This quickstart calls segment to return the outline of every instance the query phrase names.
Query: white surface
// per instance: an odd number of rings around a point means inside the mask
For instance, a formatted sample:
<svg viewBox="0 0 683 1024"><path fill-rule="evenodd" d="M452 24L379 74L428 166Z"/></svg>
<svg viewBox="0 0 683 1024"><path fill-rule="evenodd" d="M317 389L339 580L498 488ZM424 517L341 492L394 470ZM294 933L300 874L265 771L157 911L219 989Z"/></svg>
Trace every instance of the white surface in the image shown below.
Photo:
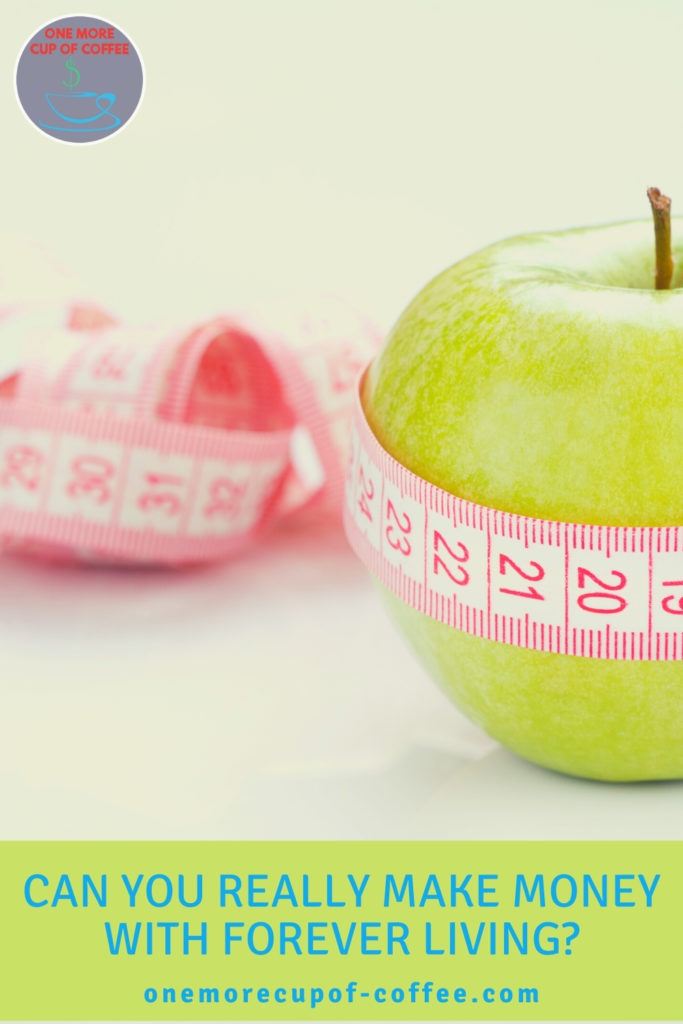
<svg viewBox="0 0 683 1024"><path fill-rule="evenodd" d="M382 0L311 0L218 2L177 3L89 3L91 13L114 17L140 46L148 76L144 107L126 132L99 146L82 149L52 143L25 124L8 80L0 94L4 149L3 225L52 249L84 296L101 299L130 319L158 319L248 306L331 287L352 297L387 325L428 276L474 247L516 231L646 215L645 186L656 183L683 202L683 135L676 122L683 9L674 2L477 3ZM165 837L318 836L683 837L683 785L603 786L566 779L526 765L499 749L459 716L398 641L367 578L338 535L305 536L293 526L230 565L184 574L55 568L6 558L0 565L0 835L4 837ZM53 3L37 2L3 13L0 59L7 70L32 29L56 14ZM36 290L29 259L0 281L0 290Z"/></svg>
<svg viewBox="0 0 683 1024"><path fill-rule="evenodd" d="M3 712L0 722L0 790L3 837L321 837L681 837L681 785L604 786L564 778L520 762L484 737L454 710L400 643L364 573L337 534L308 535L290 527L273 534L263 548L225 566L185 573L64 568L6 558L0 600Z"/></svg>

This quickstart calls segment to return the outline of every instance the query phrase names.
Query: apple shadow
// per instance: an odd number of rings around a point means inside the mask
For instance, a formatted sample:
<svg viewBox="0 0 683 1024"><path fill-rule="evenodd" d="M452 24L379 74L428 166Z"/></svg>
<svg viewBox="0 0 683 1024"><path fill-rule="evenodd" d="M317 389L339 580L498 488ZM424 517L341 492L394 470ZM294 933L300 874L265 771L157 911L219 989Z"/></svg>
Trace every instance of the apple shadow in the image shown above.
<svg viewBox="0 0 683 1024"><path fill-rule="evenodd" d="M683 796L683 780L672 780L618 783L586 779L566 775L531 763L497 745L481 758L464 766L455 763L452 773L422 807L415 823L420 834L442 838L550 839L630 839L641 837L652 839L683 839L683 818L671 812Z"/></svg>

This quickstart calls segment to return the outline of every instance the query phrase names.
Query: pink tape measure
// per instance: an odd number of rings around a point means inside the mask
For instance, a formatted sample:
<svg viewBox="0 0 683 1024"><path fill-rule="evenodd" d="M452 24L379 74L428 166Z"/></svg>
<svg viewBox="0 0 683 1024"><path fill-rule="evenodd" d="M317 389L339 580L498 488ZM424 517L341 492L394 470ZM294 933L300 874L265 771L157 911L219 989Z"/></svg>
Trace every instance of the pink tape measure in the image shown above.
<svg viewBox="0 0 683 1024"><path fill-rule="evenodd" d="M604 527L546 521L498 511L459 498L425 481L402 466L381 447L368 424L357 390L352 433L352 452L346 479L345 525L352 547L375 576L408 605L434 619L469 634L540 651L619 660L679 660L683 658L683 527Z"/></svg>
<svg viewBox="0 0 683 1024"><path fill-rule="evenodd" d="M0 329L41 340L31 359L0 383L0 532L5 548L105 562L182 564L224 557L239 549L276 518L312 504L321 512L340 511L348 418L355 378L379 340L370 326L340 305L330 315L300 321L295 337L283 338L240 319L220 318L185 332L117 327L107 315L89 307L76 307L54 320L22 311L6 311Z"/></svg>

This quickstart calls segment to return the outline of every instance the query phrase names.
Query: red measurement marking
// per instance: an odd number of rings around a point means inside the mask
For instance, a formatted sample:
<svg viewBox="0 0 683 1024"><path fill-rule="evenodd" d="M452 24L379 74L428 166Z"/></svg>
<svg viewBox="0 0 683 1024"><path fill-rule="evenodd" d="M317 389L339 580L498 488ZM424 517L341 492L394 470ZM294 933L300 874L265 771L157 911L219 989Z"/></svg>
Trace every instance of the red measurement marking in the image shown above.
<svg viewBox="0 0 683 1024"><path fill-rule="evenodd" d="M209 518L220 515L230 518L236 515L240 508L246 489L246 483L238 484L228 478L219 478L212 482L209 492L209 499L203 510L204 515Z"/></svg>
<svg viewBox="0 0 683 1024"><path fill-rule="evenodd" d="M0 484L4 487L9 487L14 483L26 490L34 491L38 488L40 480L40 472L44 462L44 457L39 451L29 446L19 445L6 450L4 464L4 470L0 478Z"/></svg>
<svg viewBox="0 0 683 1024"><path fill-rule="evenodd" d="M507 555L501 554L499 558L499 571L501 575L506 575L508 567L523 579L532 582L539 582L545 577L545 571L540 564L532 560L529 562L530 569L526 571L523 569ZM500 592L516 596L544 601L544 597L535 587L531 586L528 589L522 590L500 587Z"/></svg>
<svg viewBox="0 0 683 1024"><path fill-rule="evenodd" d="M433 545L434 549L433 566L434 575L438 575L440 571L446 574L454 584L463 586L469 583L470 577L468 570L461 564L453 565L453 562L460 563L468 562L470 556L468 548L461 542L456 542L455 546L456 550L450 546L438 529L433 531ZM446 559L451 559L451 566L448 565Z"/></svg>
<svg viewBox="0 0 683 1024"><path fill-rule="evenodd" d="M580 595L577 601L578 605L582 610L596 614L618 614L626 608L628 602L624 596L614 592L621 590L626 586L627 578L624 574L616 570L611 570L610 575L615 578L615 583L610 583L603 580L590 570L583 567L578 567L578 589L584 589L589 581L601 589Z"/></svg>
<svg viewBox="0 0 683 1024"><path fill-rule="evenodd" d="M138 507L145 512L155 509L164 510L169 517L175 517L182 511L183 503L177 493L169 490L162 490L158 488L180 487L184 486L184 479L178 475L150 472L145 475L145 483L153 489L142 493L137 500Z"/></svg>
<svg viewBox="0 0 683 1024"><path fill-rule="evenodd" d="M82 455L72 461L71 466L73 478L66 488L68 494L74 498L83 495L91 495L97 504L103 504L110 500L112 495L109 483L115 474L115 467L110 461L103 457L92 455Z"/></svg>
<svg viewBox="0 0 683 1024"><path fill-rule="evenodd" d="M670 614L679 615L683 615L683 595L678 597L671 594L662 599L661 606L664 611ZM662 586L667 587L679 587L683 586L683 580L663 581Z"/></svg>
<svg viewBox="0 0 683 1024"><path fill-rule="evenodd" d="M359 474L361 489L361 495L358 503L361 513L367 518L369 522L373 522L371 510L368 502L372 501L375 495L375 488L372 480L367 480L363 468L359 467Z"/></svg>
<svg viewBox="0 0 683 1024"><path fill-rule="evenodd" d="M130 358L130 354L123 356L114 350L111 350L100 355L92 366L91 371L94 378L101 380L122 380L126 372L126 362Z"/></svg>
<svg viewBox="0 0 683 1024"><path fill-rule="evenodd" d="M405 556L409 556L412 550L411 544L406 535L410 533L412 528L411 520L407 513L398 513L392 501L388 498L386 508L387 519L391 520L385 529L385 536L388 543L393 549ZM397 528L400 533L396 534Z"/></svg>

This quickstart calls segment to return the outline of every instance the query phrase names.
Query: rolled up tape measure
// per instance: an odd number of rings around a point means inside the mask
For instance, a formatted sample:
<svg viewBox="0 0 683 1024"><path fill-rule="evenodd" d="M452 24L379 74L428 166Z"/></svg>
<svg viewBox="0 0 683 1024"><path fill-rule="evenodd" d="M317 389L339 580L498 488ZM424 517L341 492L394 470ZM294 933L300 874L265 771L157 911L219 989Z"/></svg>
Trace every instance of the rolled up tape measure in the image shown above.
<svg viewBox="0 0 683 1024"><path fill-rule="evenodd" d="M604 659L677 661L683 659L683 527L610 527L549 521L498 511L454 496L407 470L381 446L367 422L357 389L352 430L351 453L346 479L344 520L349 542L370 571L407 605L440 622L473 635L534 650Z"/></svg>
<svg viewBox="0 0 683 1024"><path fill-rule="evenodd" d="M50 324L50 315L7 309L0 330L41 339L32 356L0 383L0 532L5 548L100 562L180 564L222 558L240 549L272 521L306 505L316 504L319 510L340 514L347 419L357 371L377 344L377 335L367 323L347 311L341 328L333 313L301 327L298 337L281 337L235 318L219 318L189 331L137 330L116 326L110 317L93 307L76 306Z"/></svg>

